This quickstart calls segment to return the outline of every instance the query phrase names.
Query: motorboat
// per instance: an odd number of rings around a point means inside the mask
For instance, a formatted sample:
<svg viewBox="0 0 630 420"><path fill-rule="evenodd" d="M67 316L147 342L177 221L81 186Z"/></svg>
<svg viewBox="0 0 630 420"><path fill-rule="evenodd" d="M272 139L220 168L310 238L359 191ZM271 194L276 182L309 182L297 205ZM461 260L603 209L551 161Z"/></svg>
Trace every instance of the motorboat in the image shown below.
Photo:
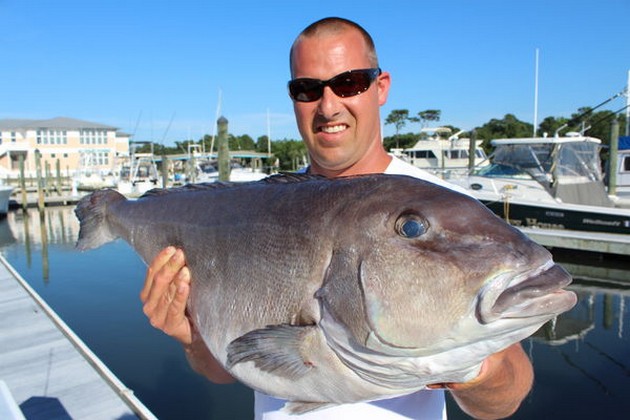
<svg viewBox="0 0 630 420"><path fill-rule="evenodd" d="M499 216L516 226L530 228L563 229L587 232L630 234L630 209L616 207L609 197L603 179L599 154L601 143L599 139L575 133L570 133L563 137L521 138L517 139L498 139L490 141L494 149L490 157L490 164L484 167L476 168L466 177L459 179L451 179L451 182L462 186Z"/></svg>
<svg viewBox="0 0 630 420"><path fill-rule="evenodd" d="M402 149L392 149L392 153L413 165L433 173L445 179L466 174L470 166L470 150L471 138L459 138L463 131L453 134L451 129L447 127L436 127L432 128L424 128L420 131L421 137L413 147ZM482 147L482 140L475 140L474 144L473 155L474 153L473 166L480 167L489 164L487 155Z"/></svg>
<svg viewBox="0 0 630 420"><path fill-rule="evenodd" d="M130 156L128 162L121 164L119 177L116 188L122 194L130 196L139 196L152 189L158 187L159 176L156 163L152 153L135 153Z"/></svg>
<svg viewBox="0 0 630 420"><path fill-rule="evenodd" d="M12 186L4 184L3 181L0 185L0 218L5 218L8 212L11 195L14 189Z"/></svg>
<svg viewBox="0 0 630 420"><path fill-rule="evenodd" d="M116 187L116 178L111 170L103 168L99 163L95 154L90 152L81 153L79 168L72 177L72 186L73 190L82 191L92 191L103 188L112 188Z"/></svg>
<svg viewBox="0 0 630 420"><path fill-rule="evenodd" d="M245 167L235 160L230 161L230 173L229 178L230 182L247 182L260 180L268 176L262 169L256 169L252 167ZM213 161L201 161L197 164L197 168L194 181L196 183L218 182L219 178L218 162L215 160Z"/></svg>

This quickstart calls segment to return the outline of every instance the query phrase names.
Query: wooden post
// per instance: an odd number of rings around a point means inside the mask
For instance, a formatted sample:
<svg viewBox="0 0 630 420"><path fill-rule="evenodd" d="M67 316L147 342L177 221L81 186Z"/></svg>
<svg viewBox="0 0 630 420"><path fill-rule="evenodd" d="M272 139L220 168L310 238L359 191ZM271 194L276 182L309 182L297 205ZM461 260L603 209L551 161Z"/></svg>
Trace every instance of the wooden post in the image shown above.
<svg viewBox="0 0 630 420"><path fill-rule="evenodd" d="M58 158L56 161L56 186L58 195L61 196L62 194L62 180L60 164L60 160Z"/></svg>
<svg viewBox="0 0 630 420"><path fill-rule="evenodd" d="M35 154L36 175L37 181L37 186L38 206L39 210L42 212L45 206L44 195L44 190L42 173L41 162L41 155L40 151L36 149Z"/></svg>
<svg viewBox="0 0 630 420"><path fill-rule="evenodd" d="M27 197L26 184L25 180L24 167L24 156L21 154L18 159L19 159L19 171L20 173L19 178L19 182L21 191L22 199L22 208L25 213L28 206Z"/></svg>
<svg viewBox="0 0 630 420"><path fill-rule="evenodd" d="M228 141L227 137L228 125L228 120L222 116L217 120L218 128L218 151L219 181L226 182L230 180L230 161Z"/></svg>
<svg viewBox="0 0 630 420"><path fill-rule="evenodd" d="M162 188L167 188L168 186L168 173L169 175L168 166L169 162L167 157L166 154L162 154L162 165L161 170L162 184Z"/></svg>
<svg viewBox="0 0 630 420"><path fill-rule="evenodd" d="M53 188L53 184L51 178L51 172L50 163L46 160L44 165L45 171L45 191L47 196L51 195L51 191Z"/></svg>

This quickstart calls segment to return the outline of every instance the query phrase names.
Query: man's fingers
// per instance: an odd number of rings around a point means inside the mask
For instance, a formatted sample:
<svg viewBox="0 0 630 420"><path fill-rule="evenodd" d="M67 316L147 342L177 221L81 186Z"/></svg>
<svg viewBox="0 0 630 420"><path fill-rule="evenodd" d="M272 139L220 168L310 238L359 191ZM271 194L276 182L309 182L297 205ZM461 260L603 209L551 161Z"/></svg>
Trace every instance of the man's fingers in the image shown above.
<svg viewBox="0 0 630 420"><path fill-rule="evenodd" d="M151 279L152 283L148 291L148 295L144 305L150 312L157 306L171 301L174 296L175 288L174 281L178 273L185 265L185 259L182 250L176 250L172 256L153 275Z"/></svg>
<svg viewBox="0 0 630 420"><path fill-rule="evenodd" d="M148 267L143 288L140 294L141 301L144 303L148 300L153 283L155 274L161 270L163 266L167 264L174 254L175 254L176 250L174 247L167 247L162 250L154 259Z"/></svg>
<svg viewBox="0 0 630 420"><path fill-rule="evenodd" d="M190 290L190 273L185 266L178 274L175 284L173 295L167 307L166 317L164 321L164 332L178 339L183 342L191 341L190 322L186 314L186 306Z"/></svg>

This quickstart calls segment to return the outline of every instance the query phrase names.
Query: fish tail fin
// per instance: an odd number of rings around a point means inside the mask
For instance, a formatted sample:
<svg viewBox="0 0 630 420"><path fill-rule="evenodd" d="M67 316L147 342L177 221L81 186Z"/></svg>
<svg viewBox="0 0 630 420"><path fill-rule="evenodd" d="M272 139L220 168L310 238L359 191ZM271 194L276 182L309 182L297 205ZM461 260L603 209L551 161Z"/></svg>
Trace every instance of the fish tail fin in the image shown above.
<svg viewBox="0 0 630 420"><path fill-rule="evenodd" d="M75 213L80 223L79 237L76 246L79 250L86 250L96 248L117 238L119 236L113 233L107 220L107 207L122 200L127 200L124 196L118 192L112 189L98 190L80 199L75 210Z"/></svg>

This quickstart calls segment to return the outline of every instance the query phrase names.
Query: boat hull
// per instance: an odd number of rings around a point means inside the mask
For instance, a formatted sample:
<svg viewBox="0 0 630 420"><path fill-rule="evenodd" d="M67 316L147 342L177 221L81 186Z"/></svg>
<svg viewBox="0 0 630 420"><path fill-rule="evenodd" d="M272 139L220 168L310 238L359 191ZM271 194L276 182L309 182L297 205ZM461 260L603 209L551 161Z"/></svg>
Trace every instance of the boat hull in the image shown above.
<svg viewBox="0 0 630 420"><path fill-rule="evenodd" d="M531 227L549 229L563 229L580 231L625 234L630 234L630 211L624 210L602 212L593 207L587 206L583 209L568 205L555 207L522 203L498 201L490 201L480 200L497 215L516 227Z"/></svg>

